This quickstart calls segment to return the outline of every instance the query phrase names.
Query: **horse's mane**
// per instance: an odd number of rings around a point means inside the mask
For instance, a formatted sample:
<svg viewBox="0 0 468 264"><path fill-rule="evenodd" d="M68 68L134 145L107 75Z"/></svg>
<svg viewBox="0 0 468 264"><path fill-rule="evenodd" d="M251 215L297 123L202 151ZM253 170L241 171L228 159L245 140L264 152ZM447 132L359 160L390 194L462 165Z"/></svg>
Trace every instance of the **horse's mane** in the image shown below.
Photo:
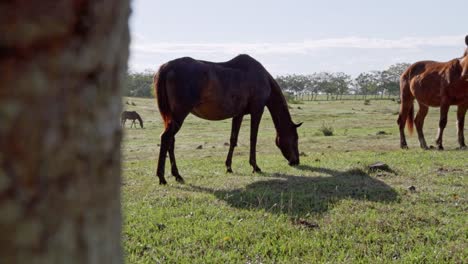
<svg viewBox="0 0 468 264"><path fill-rule="evenodd" d="M465 49L465 51L463 57L467 56L468 54L468 47ZM466 35L465 40L465 44L468 46L468 35Z"/></svg>

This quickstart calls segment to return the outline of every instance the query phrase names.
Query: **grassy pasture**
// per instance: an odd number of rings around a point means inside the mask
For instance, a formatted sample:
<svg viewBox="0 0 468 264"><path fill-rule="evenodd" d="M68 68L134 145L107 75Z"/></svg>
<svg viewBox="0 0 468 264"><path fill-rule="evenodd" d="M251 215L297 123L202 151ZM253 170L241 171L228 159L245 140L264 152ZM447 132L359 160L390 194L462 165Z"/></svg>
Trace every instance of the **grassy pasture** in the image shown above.
<svg viewBox="0 0 468 264"><path fill-rule="evenodd" d="M409 150L400 150L398 131L396 124L398 103L390 101L371 101L370 105L364 105L363 101L321 101L290 105L294 122L305 122L299 130L299 147L302 154L300 167L289 167L274 144L275 130L267 109L261 122L257 150L257 161L264 173L252 174L248 163L249 143L249 116L244 118L233 160L233 174L226 174L224 163L228 148L231 120L212 122L189 116L176 137L176 156L180 173L187 180L185 185L177 184L170 174L169 159L166 168L167 186L159 186L155 172L162 125L155 99L124 98L124 102L134 102L135 106L125 104L126 109L139 111L145 121L145 129L125 128L123 147L123 207L124 219L123 238L126 263L418 263L467 263L468 151L457 150L455 107L451 109L445 136L445 151L420 151L416 136L408 137ZM439 109L430 109L425 126L426 140L433 144L437 129ZM384 162L390 166L391 171L369 171L368 165L378 161ZM324 125L333 127L333 136L325 136L318 130ZM415 191L408 189L414 185Z"/></svg>

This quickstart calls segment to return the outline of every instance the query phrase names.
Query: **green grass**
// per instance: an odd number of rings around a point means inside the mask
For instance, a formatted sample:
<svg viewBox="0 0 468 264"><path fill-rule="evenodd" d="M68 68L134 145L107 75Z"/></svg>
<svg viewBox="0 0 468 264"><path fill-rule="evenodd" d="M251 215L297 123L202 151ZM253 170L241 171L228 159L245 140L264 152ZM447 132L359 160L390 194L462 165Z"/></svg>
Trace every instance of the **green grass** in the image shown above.
<svg viewBox="0 0 468 264"><path fill-rule="evenodd" d="M159 186L155 175L159 136L163 129L155 101L150 99L123 98L135 102L136 106L125 105L128 109L138 111L145 122L145 129L126 128L123 146L123 206L124 218L123 237L126 263L425 263L466 263L468 255L467 200L468 151L456 150L455 108L449 114L449 124L445 133L445 151L421 151L416 137L408 137L410 150L400 150L398 131L396 124L398 104L391 101L373 101L369 106L360 101L305 102L299 105L290 105L294 122L305 122L299 129L299 147L302 154L300 167L289 167L274 143L275 130L267 110L263 118L258 139L257 160L264 173L252 174L248 163L249 143L249 117L245 117L233 161L234 174L226 174L224 165L230 134L230 120L212 122L189 116L176 137L176 154L179 170L186 181L185 185L177 184L166 166L167 186ZM432 143L436 133L439 109L431 109L425 124L426 140ZM367 166L378 161L384 162L390 166L391 171L369 171ZM333 127L334 135L330 138L317 133L324 122ZM409 191L408 186L415 186L417 191ZM380 131L386 131L384 135L376 135Z"/></svg>

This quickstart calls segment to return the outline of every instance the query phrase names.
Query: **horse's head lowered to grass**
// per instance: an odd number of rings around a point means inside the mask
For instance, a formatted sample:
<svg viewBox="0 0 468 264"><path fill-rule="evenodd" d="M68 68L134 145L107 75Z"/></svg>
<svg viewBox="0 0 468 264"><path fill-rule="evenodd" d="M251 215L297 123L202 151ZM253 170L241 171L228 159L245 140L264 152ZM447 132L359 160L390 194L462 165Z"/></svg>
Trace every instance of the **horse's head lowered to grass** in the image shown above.
<svg viewBox="0 0 468 264"><path fill-rule="evenodd" d="M294 166L299 164L298 138L297 129L299 127L303 124L301 123L297 124L291 123L283 134L278 133L276 139L276 145L281 151L284 157L289 161L289 165Z"/></svg>

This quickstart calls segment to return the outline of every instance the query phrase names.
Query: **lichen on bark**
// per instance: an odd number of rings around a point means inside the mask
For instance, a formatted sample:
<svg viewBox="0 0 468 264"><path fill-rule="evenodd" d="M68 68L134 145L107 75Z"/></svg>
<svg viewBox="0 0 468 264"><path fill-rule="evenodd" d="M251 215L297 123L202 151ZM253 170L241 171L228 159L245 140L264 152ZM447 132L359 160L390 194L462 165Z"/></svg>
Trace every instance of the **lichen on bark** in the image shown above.
<svg viewBox="0 0 468 264"><path fill-rule="evenodd" d="M127 63L129 39L128 18L130 10L128 0L60 0L52 1L6 1L0 4L0 90L0 263L122 263L120 239L121 222L120 199L120 148L121 132L119 124L119 115L121 110L120 87Z"/></svg>

